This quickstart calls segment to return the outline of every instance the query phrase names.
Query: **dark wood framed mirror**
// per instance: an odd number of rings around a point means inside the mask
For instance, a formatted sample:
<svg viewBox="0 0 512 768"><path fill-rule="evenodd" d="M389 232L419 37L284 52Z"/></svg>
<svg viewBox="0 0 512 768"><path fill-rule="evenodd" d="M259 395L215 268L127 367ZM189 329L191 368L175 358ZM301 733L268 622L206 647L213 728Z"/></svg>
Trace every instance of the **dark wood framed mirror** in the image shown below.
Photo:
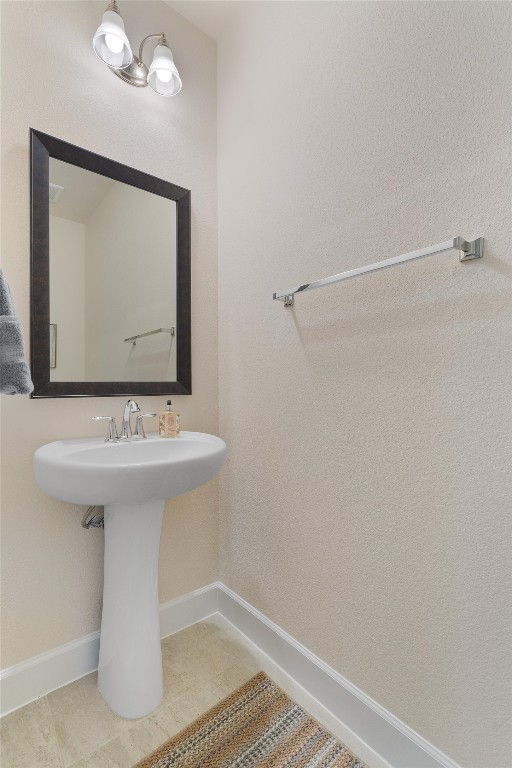
<svg viewBox="0 0 512 768"><path fill-rule="evenodd" d="M129 395L191 394L191 191L38 131L31 128L31 367L35 398Z"/></svg>

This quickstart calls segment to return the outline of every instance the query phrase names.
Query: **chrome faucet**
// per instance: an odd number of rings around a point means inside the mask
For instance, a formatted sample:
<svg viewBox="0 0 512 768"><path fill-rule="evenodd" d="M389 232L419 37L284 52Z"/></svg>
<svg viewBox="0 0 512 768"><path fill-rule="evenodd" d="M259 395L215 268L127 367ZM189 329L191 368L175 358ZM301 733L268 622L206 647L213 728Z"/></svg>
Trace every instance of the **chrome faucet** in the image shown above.
<svg viewBox="0 0 512 768"><path fill-rule="evenodd" d="M145 418L156 417L157 413L140 413L140 408L137 402L129 398L124 407L123 412L121 434L118 436L116 425L115 418L111 416L95 416L92 420L108 420L109 424L109 430L104 442L114 443L120 440L128 440L129 438L140 439L145 439L146 436L142 420ZM135 431L132 431L131 424L131 414L138 412Z"/></svg>
<svg viewBox="0 0 512 768"><path fill-rule="evenodd" d="M132 436L132 432L130 420L131 414L135 412L140 412L140 408L137 402L136 402L130 398L126 403L124 408L122 422L121 434L118 439L127 439Z"/></svg>

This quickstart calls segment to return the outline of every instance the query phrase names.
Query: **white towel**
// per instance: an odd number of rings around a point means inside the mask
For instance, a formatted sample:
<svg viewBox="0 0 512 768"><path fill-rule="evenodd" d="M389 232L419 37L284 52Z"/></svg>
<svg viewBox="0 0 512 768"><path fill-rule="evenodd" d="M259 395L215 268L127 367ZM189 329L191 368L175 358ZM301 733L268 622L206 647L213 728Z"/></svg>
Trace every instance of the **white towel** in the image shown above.
<svg viewBox="0 0 512 768"><path fill-rule="evenodd" d="M23 345L23 339L19 320L15 311L10 288L1 269L0 271L0 394L28 394L33 391L33 384L31 378L30 371L25 359Z"/></svg>

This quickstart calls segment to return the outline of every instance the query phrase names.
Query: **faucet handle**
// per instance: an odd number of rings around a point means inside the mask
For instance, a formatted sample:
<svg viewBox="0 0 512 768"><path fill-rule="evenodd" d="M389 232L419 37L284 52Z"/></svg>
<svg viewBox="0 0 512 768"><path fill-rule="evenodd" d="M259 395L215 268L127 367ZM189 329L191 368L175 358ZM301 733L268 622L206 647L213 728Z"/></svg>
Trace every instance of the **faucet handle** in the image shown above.
<svg viewBox="0 0 512 768"><path fill-rule="evenodd" d="M91 418L96 421L103 420L109 420L109 429L106 437L104 442L114 442L118 440L118 436L116 422L114 417L110 416L96 416Z"/></svg>
<svg viewBox="0 0 512 768"><path fill-rule="evenodd" d="M153 418L157 416L157 413L148 413L144 414L141 414L136 417L136 427L134 432L133 437L138 438L145 439L146 437L142 420L145 418Z"/></svg>

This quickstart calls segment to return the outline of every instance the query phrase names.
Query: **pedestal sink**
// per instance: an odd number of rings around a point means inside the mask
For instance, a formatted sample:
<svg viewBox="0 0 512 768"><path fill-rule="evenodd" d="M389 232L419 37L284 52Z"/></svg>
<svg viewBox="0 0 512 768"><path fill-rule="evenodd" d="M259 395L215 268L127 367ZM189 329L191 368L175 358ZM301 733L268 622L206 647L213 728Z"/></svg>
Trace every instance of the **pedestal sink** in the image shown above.
<svg viewBox="0 0 512 768"><path fill-rule="evenodd" d="M43 446L34 453L33 465L36 482L49 495L74 504L104 506L105 555L104 560L104 586L98 674L98 688L113 711L124 718L140 718L157 708L163 696L163 683L159 620L158 577L159 544L165 499L185 493L210 480L223 466L226 456L226 445L220 438L207 434L183 431L178 439L163 439L153 434L144 439L106 443L96 438L57 441Z"/></svg>

